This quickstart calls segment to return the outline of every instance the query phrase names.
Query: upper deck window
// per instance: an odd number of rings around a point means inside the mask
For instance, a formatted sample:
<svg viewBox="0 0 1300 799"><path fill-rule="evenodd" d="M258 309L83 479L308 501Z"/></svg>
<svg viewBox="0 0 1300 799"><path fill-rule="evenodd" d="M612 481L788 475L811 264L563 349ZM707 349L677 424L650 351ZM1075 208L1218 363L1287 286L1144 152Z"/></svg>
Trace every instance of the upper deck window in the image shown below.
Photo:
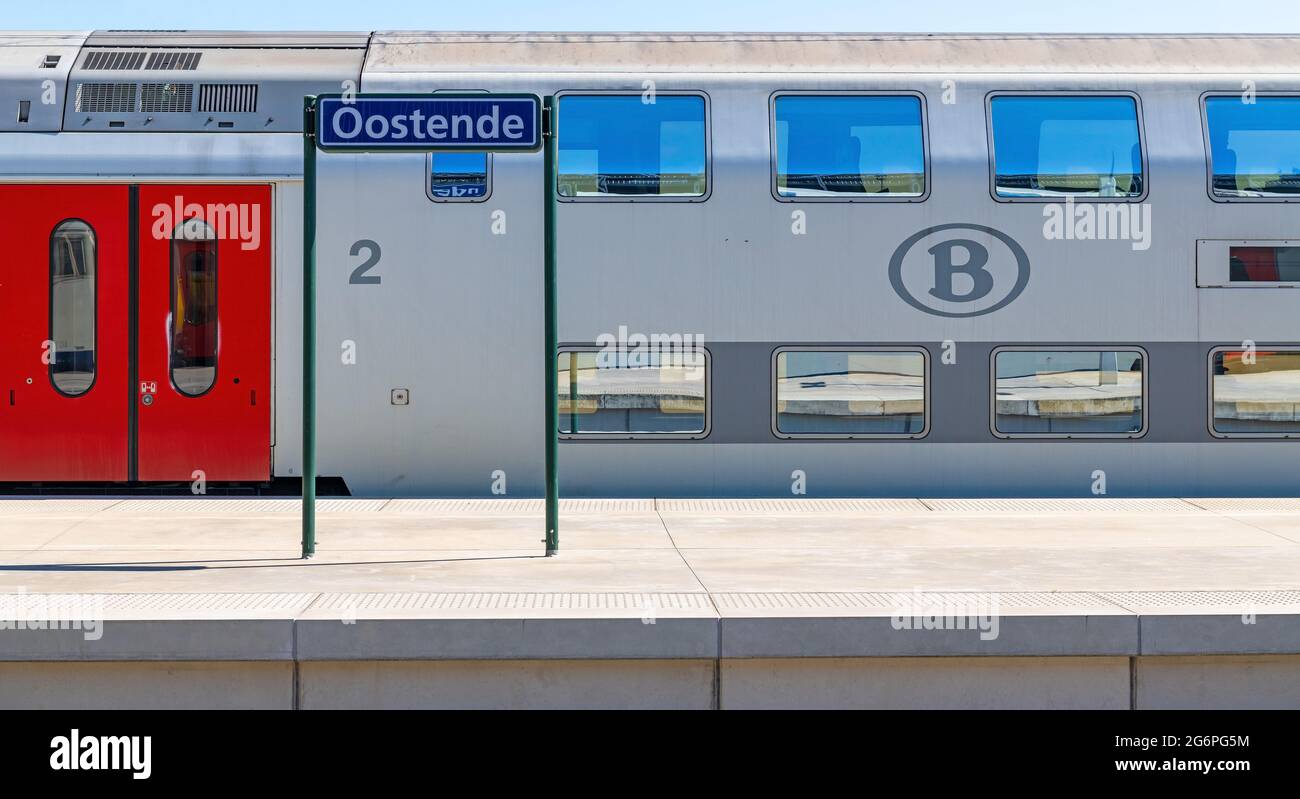
<svg viewBox="0 0 1300 799"><path fill-rule="evenodd" d="M925 194L925 165L921 98L909 95L778 95L774 100L775 192L779 198L916 198Z"/></svg>
<svg viewBox="0 0 1300 799"><path fill-rule="evenodd" d="M1250 103L1240 95L1206 97L1205 107L1211 163L1211 192L1215 198L1247 198L1300 199L1300 97L1255 96Z"/></svg>
<svg viewBox="0 0 1300 799"><path fill-rule="evenodd" d="M1062 198L1067 197L1140 198L1145 192L1137 103L1131 96L1055 96L1001 95L990 100L994 161L994 188L998 198Z"/></svg>
<svg viewBox="0 0 1300 799"><path fill-rule="evenodd" d="M559 98L558 191L562 198L701 198L707 194L706 154L707 148L705 99L698 95L669 95L660 93L650 102L641 95L563 95Z"/></svg>

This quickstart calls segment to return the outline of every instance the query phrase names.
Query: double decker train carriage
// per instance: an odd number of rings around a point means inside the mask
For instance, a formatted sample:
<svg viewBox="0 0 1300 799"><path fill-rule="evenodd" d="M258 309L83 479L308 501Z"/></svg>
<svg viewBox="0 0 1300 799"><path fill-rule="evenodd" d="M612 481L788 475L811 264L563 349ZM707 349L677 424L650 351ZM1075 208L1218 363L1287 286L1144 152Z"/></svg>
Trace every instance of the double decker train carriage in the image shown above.
<svg viewBox="0 0 1300 799"><path fill-rule="evenodd" d="M541 153L323 153L318 160L319 469L358 495L539 496L543 486L543 368L559 370L561 488L567 496L1114 496L1291 496L1300 480L1300 36L270 33L96 31L0 34L0 397L0 481L10 490L205 484L260 489L301 474L303 96L337 92L525 92L556 96L560 353L551 366L542 355L543 166Z"/></svg>

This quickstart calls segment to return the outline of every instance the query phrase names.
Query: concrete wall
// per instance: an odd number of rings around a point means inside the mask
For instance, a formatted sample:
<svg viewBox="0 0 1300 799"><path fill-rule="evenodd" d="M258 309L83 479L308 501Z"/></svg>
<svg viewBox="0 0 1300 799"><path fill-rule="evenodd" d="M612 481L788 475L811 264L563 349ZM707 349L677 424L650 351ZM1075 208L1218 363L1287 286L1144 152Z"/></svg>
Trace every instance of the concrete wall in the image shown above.
<svg viewBox="0 0 1300 799"><path fill-rule="evenodd" d="M1300 709L1300 655L1093 657L917 657L565 660L487 660L140 662L0 662L0 707L17 709L182 708L328 709L332 708L495 709L587 708L760 709L789 708L875 709L1126 709L1277 708Z"/></svg>

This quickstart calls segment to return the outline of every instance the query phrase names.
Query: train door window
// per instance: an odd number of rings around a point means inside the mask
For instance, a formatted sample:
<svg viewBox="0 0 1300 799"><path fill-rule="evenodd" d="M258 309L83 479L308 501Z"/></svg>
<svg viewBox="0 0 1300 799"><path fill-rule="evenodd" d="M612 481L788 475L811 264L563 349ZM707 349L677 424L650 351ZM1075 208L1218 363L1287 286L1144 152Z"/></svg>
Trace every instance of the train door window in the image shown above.
<svg viewBox="0 0 1300 799"><path fill-rule="evenodd" d="M925 351L920 349L892 349L782 348L774 353L774 402L773 431L780 438L919 438L927 433L927 392L928 361Z"/></svg>
<svg viewBox="0 0 1300 799"><path fill-rule="evenodd" d="M53 388L65 396L80 396L91 389L96 375L97 293L96 287L97 249L95 233L88 223L70 218L61 222L53 229L50 241L50 296L49 373Z"/></svg>
<svg viewBox="0 0 1300 799"><path fill-rule="evenodd" d="M807 199L835 200L874 199L897 199L914 200L926 194L926 165L922 101L919 94L875 95L827 94L799 95L779 93L772 100L773 193L778 200Z"/></svg>
<svg viewBox="0 0 1300 799"><path fill-rule="evenodd" d="M563 94L559 96L558 131L558 192L561 199L649 200L703 200L708 195L707 104L703 94L658 93L654 96L610 94Z"/></svg>
<svg viewBox="0 0 1300 799"><path fill-rule="evenodd" d="M211 227L196 217L185 221L175 229L171 246L170 280L170 370L172 383L178 392L188 396L199 396L207 392L215 382L218 351L217 278L217 239Z"/></svg>
<svg viewBox="0 0 1300 799"><path fill-rule="evenodd" d="M1146 382L1144 378L1146 354L1140 350L1000 348L993 353L994 369L992 406L994 434L1004 438L1023 437L1104 437L1137 438L1145 433Z"/></svg>
<svg viewBox="0 0 1300 799"><path fill-rule="evenodd" d="M482 152L462 152L453 151L431 153L428 158L428 172L427 195L431 200L440 201L480 202L487 199L491 192L491 154Z"/></svg>
<svg viewBox="0 0 1300 799"><path fill-rule="evenodd" d="M1300 348L1269 348L1261 346L1254 351L1225 348L1214 349L1211 354L1211 410L1210 429L1216 437L1249 437L1300 438Z"/></svg>
<svg viewBox="0 0 1300 799"><path fill-rule="evenodd" d="M588 348L561 350L558 361L559 430L562 436L573 438L701 438L708 434L708 353L701 348L625 350Z"/></svg>
<svg viewBox="0 0 1300 799"><path fill-rule="evenodd" d="M1076 197L1140 200L1145 194L1142 147L1137 97L1129 95L1115 96L1089 95L1055 96L1014 94L1002 94L989 98L994 197L1001 200L1031 199L1052 200Z"/></svg>
<svg viewBox="0 0 1300 799"><path fill-rule="evenodd" d="M1217 200L1239 200L1243 199L1300 201L1300 97L1255 95L1248 102L1239 94L1228 96L1208 96L1203 100L1210 164L1210 195Z"/></svg>

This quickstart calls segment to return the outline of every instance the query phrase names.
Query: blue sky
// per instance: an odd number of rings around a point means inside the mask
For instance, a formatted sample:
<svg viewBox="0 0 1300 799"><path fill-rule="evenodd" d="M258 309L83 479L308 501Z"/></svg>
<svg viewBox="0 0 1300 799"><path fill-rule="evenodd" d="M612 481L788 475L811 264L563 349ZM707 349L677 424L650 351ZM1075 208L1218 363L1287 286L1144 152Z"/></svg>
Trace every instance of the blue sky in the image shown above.
<svg viewBox="0 0 1300 799"><path fill-rule="evenodd" d="M393 29L484 30L902 31L1157 32L1300 32L1300 11L1295 0L986 0L478 0L442 3L429 0L320 0L316 2L281 2L277 0L222 0L216 4L170 0L49 0L41 2L8 1L0 18L0 29L168 28L356 30Z"/></svg>

